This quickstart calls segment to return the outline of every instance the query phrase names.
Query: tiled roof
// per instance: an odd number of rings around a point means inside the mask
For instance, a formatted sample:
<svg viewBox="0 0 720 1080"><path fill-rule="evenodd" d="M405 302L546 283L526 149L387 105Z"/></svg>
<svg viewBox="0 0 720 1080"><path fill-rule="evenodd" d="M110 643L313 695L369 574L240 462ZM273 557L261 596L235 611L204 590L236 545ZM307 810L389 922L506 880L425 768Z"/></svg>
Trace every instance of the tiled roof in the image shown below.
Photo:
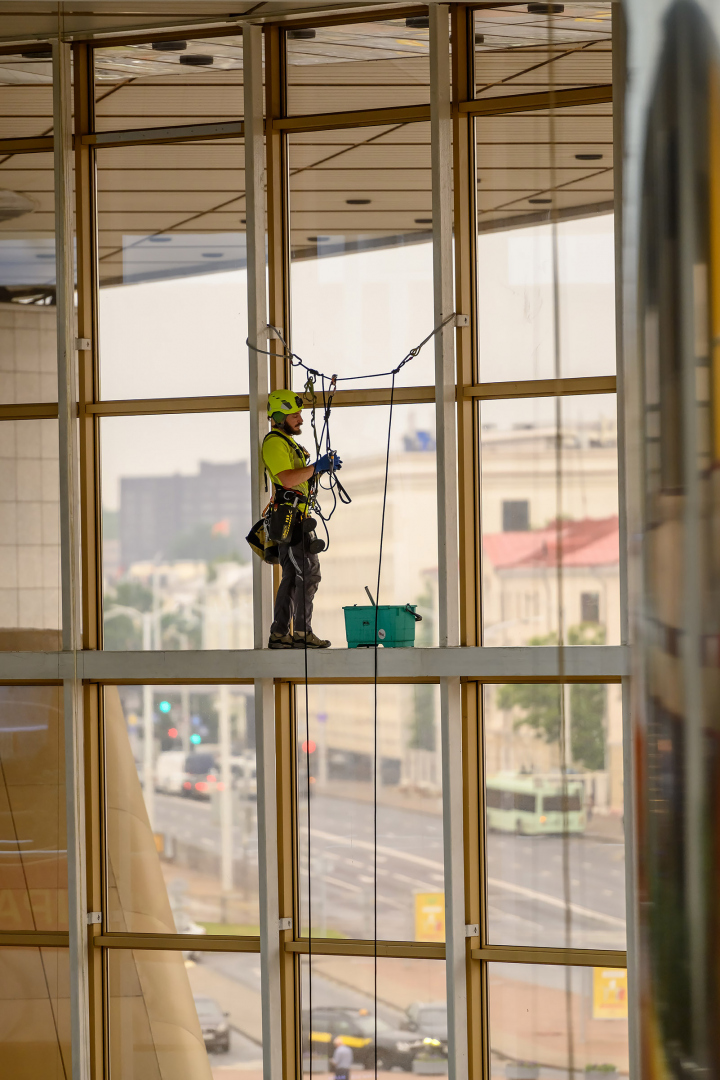
<svg viewBox="0 0 720 1080"><path fill-rule="evenodd" d="M527 568L548 568L557 566L558 539L560 543L562 564L565 567L593 567L617 564L619 560L619 527L617 515L601 519L587 519L563 522L559 537L557 527L553 524L543 529L523 532L507 532L485 535L483 539L484 554L496 570Z"/></svg>

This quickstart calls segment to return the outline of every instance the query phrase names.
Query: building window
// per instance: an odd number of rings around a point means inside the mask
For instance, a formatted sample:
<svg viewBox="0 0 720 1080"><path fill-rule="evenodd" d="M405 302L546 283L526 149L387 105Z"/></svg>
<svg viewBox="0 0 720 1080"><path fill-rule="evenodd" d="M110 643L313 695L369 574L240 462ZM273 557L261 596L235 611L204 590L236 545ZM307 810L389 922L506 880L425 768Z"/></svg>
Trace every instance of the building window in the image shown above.
<svg viewBox="0 0 720 1080"><path fill-rule="evenodd" d="M529 504L528 500L504 500L502 503L502 526L503 532L523 532L529 530Z"/></svg>
<svg viewBox="0 0 720 1080"><path fill-rule="evenodd" d="M600 600L599 593L581 593L581 623L598 623L600 619L599 611L600 607Z"/></svg>

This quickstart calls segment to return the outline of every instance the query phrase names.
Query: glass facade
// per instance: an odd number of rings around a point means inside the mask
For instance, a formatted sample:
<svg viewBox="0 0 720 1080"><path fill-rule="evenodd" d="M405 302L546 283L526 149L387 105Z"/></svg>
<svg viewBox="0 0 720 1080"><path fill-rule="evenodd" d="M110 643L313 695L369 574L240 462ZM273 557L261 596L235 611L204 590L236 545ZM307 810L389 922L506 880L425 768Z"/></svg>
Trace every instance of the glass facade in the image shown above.
<svg viewBox="0 0 720 1080"><path fill-rule="evenodd" d="M594 3L553 12L452 4L452 169L431 155L430 14L332 24L332 13L264 23L268 318L295 353L267 333L249 353L247 225L242 40L235 23L123 34L104 42L73 42L77 249L78 419L59 456L52 146L14 145L52 131L47 59L0 58L16 101L27 84L27 105L0 114L0 354L0 651L0 678L0 963L11 1022L0 1030L0 1055L10 1046L11 1080L69 1070L68 865L64 762L84 753L89 912L91 1053L114 1080L259 1077L271 1058L277 1078L354 1071L446 1075L454 1028L445 961L448 836L461 798L464 866L454 886L466 898L466 965L450 969L465 994L472 1075L538 1080L628 1073L623 693L623 528L616 392L615 238L610 4ZM313 629L333 643L330 652L262 649L276 569L260 575L245 537L272 494L250 464L265 374L270 387L305 395L303 442L314 461L330 445L341 456L345 503L321 480L317 496L328 523ZM455 409L437 410L435 381L444 354L434 338L398 372L391 410L391 372L433 329L438 272L433 224L452 250L458 321L453 333ZM416 611L414 648L346 649L348 618L374 619L373 602ZM75 548L62 580L78 575L77 650L61 650L60 517ZM461 597L457 648L439 648L449 604L444 574ZM85 744L63 742L62 700L75 688ZM78 455L77 508L58 478L69 448ZM437 499L460 524L457 554L445 550ZM453 238L433 213L433 182L453 210ZM321 434L331 376L337 374L328 445ZM282 1033L263 1049L263 1008Z"/></svg>

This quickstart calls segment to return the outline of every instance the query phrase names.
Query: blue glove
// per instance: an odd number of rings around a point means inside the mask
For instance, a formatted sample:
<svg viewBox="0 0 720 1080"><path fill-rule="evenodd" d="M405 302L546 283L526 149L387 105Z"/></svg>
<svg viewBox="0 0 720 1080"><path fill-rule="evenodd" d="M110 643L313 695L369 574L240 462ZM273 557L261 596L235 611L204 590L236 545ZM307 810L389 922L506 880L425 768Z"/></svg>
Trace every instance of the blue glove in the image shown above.
<svg viewBox="0 0 720 1080"><path fill-rule="evenodd" d="M317 460L314 466L315 473L318 474L329 472L332 467L336 471L342 467L342 461L335 453L331 465L330 454L326 453Z"/></svg>

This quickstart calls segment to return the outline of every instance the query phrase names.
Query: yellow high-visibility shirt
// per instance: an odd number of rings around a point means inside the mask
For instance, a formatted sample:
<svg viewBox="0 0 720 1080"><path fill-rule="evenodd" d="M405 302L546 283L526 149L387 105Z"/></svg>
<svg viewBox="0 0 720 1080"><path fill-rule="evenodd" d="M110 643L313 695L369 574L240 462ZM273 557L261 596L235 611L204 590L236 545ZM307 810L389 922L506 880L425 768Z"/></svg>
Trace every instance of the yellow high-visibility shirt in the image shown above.
<svg viewBox="0 0 720 1080"><path fill-rule="evenodd" d="M263 462L272 481L277 487L283 487L277 475L284 471L304 468L308 465L309 454L287 434L271 431L266 435L262 445L262 456ZM296 489L307 495L310 482L306 481L296 486Z"/></svg>

